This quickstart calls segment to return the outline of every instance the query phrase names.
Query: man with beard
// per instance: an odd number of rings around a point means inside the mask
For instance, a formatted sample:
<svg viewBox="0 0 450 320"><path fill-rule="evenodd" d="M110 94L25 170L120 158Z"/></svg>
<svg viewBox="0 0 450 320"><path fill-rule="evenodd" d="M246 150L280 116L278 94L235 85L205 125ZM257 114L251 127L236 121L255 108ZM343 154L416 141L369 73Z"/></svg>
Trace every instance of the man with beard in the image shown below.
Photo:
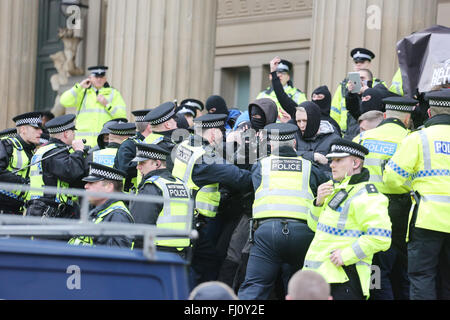
<svg viewBox="0 0 450 320"><path fill-rule="evenodd" d="M25 185L29 183L29 165L35 149L40 142L40 137L43 131L42 124L41 113L37 112L31 112L19 115L13 118L16 125L17 135L12 137L8 137L0 140L0 182L12 183ZM22 214L24 204L27 197L26 192L13 190L0 190L0 213L18 214Z"/></svg>

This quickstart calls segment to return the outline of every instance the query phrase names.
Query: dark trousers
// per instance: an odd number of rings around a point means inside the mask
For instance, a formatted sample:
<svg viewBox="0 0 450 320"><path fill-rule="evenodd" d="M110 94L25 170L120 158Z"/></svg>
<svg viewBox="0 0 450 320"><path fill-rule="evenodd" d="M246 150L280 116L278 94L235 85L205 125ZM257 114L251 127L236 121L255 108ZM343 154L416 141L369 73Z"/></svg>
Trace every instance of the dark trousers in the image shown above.
<svg viewBox="0 0 450 320"><path fill-rule="evenodd" d="M250 250L245 279L240 288L238 294L239 299L244 300L268 300L278 277L282 272L286 283L292 274L299 270L303 265L305 255L314 236L314 234L304 221L278 218L264 220L255 232L254 237L254 243Z"/></svg>
<svg viewBox="0 0 450 320"><path fill-rule="evenodd" d="M365 299L362 291L361 284L355 265L351 265L349 266L343 266L344 269L349 279L350 280L344 283L330 283L331 295L334 300L363 300Z"/></svg>
<svg viewBox="0 0 450 320"><path fill-rule="evenodd" d="M413 227L410 232L410 241L408 244L408 273L410 281L410 300L435 300L439 299L450 300L450 234L436 231Z"/></svg>

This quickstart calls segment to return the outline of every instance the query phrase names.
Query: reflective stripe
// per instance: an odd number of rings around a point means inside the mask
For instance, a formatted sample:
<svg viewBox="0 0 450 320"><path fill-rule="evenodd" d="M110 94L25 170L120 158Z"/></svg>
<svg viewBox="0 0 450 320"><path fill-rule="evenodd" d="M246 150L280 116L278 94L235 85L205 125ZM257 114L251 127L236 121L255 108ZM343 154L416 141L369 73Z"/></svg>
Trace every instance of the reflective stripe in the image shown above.
<svg viewBox="0 0 450 320"><path fill-rule="evenodd" d="M73 96L75 99L74 105L77 105L77 98L78 96L73 87L70 89L70 92Z"/></svg>
<svg viewBox="0 0 450 320"><path fill-rule="evenodd" d="M167 208L164 208L164 215L158 217L157 222L158 224L169 223L182 223L186 224L188 216L184 215L177 215L179 216L170 215L166 216L167 212Z"/></svg>
<svg viewBox="0 0 450 320"><path fill-rule="evenodd" d="M255 200L267 196L280 196L299 197L312 200L314 197L308 192L289 189L270 189L272 190L266 189L264 189L260 191L255 195Z"/></svg>
<svg viewBox="0 0 450 320"><path fill-rule="evenodd" d="M448 204L450 204L450 196L442 195L422 195L422 200L426 202L429 201L442 202Z"/></svg>
<svg viewBox="0 0 450 320"><path fill-rule="evenodd" d="M103 113L107 114L108 112L106 110L98 108L88 108L90 109L86 109L82 110L82 113Z"/></svg>
<svg viewBox="0 0 450 320"><path fill-rule="evenodd" d="M329 226L319 222L317 226L317 230L334 235L340 236L353 237L359 237L361 236L365 233L359 230L341 229Z"/></svg>
<svg viewBox="0 0 450 320"><path fill-rule="evenodd" d="M200 150L196 148L193 152L190 159L189 159L187 164L186 166L186 170L184 174L183 181L186 183L188 183L190 177L193 170L193 168L198 158L202 156L205 152L203 148ZM188 150L192 151L191 149Z"/></svg>
<svg viewBox="0 0 450 320"><path fill-rule="evenodd" d="M113 97L114 99L114 93L115 91L112 87L110 96L108 102L108 103L112 103Z"/></svg>
<svg viewBox="0 0 450 320"><path fill-rule="evenodd" d="M391 230L384 229L378 228L368 228L367 233L364 233L368 235L381 236L391 238Z"/></svg>
<svg viewBox="0 0 450 320"><path fill-rule="evenodd" d="M196 201L195 205L197 209L206 210L216 212L218 208L218 206L214 206L214 205L203 202Z"/></svg>
<svg viewBox="0 0 450 320"><path fill-rule="evenodd" d="M253 209L253 214L256 214L260 212L269 211L286 211L293 212L308 213L309 209L308 207L295 205L285 204L264 204L256 206Z"/></svg>
<svg viewBox="0 0 450 320"><path fill-rule="evenodd" d="M305 260L304 263L304 267L313 269L317 269L324 263L321 261Z"/></svg>
<svg viewBox="0 0 450 320"><path fill-rule="evenodd" d="M309 214L314 221L317 222L318 222L319 218L319 217L314 215L310 209L310 213Z"/></svg>
<svg viewBox="0 0 450 320"><path fill-rule="evenodd" d="M425 131L420 129L419 134L421 138L423 154L424 168L425 171L430 170L431 170L431 159L430 148L427 136Z"/></svg>
<svg viewBox="0 0 450 320"><path fill-rule="evenodd" d="M352 248L357 257L362 260L363 259L367 256L364 252L360 246L359 242L357 241L356 241L352 244Z"/></svg>
<svg viewBox="0 0 450 320"><path fill-rule="evenodd" d="M417 178L433 176L450 176L450 170L446 169L433 169L431 170L422 170L415 173L411 175L411 179L413 180Z"/></svg>
<svg viewBox="0 0 450 320"><path fill-rule="evenodd" d="M355 264L357 265L361 265L371 267L371 264L367 263L363 261L359 261Z"/></svg>
<svg viewBox="0 0 450 320"><path fill-rule="evenodd" d="M213 193L218 192L218 188L216 187L203 187L199 190L202 192L209 193Z"/></svg>
<svg viewBox="0 0 450 320"><path fill-rule="evenodd" d="M9 197L13 198L17 200L21 200L18 195L12 193L5 190L0 190L0 194L3 194Z"/></svg>
<svg viewBox="0 0 450 320"><path fill-rule="evenodd" d="M374 158L366 158L364 161L364 165L373 166L382 166L385 160Z"/></svg>
<svg viewBox="0 0 450 320"><path fill-rule="evenodd" d="M377 183L382 183L383 181L383 176L381 175L372 175L371 173L369 180L369 182L374 183L374 182Z"/></svg>
<svg viewBox="0 0 450 320"><path fill-rule="evenodd" d="M391 159L387 164L391 169L400 175L405 178L409 178L410 174L411 173L409 173L400 167Z"/></svg>
<svg viewBox="0 0 450 320"><path fill-rule="evenodd" d="M366 188L363 187L356 193L344 202L343 209L340 214L337 225L337 228L342 229L344 229L348 218L349 208L352 201L355 197L357 197L366 192Z"/></svg>
<svg viewBox="0 0 450 320"><path fill-rule="evenodd" d="M110 114L114 116L117 112L120 107L123 107L121 106L116 106L116 108L115 106L111 112L110 110Z"/></svg>
<svg viewBox="0 0 450 320"><path fill-rule="evenodd" d="M341 110L338 109L338 108L331 106L331 110L339 114L341 114Z"/></svg>

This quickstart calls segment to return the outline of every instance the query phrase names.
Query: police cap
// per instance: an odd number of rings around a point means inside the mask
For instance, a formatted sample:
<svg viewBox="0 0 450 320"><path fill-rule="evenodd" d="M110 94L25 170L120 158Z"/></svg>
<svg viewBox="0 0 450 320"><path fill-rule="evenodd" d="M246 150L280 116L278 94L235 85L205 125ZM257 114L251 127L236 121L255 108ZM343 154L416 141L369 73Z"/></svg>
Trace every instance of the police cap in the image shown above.
<svg viewBox="0 0 450 320"><path fill-rule="evenodd" d="M121 136L132 136L136 134L136 127L135 123L127 123L117 122L119 123L114 123L109 126L108 129L110 134Z"/></svg>
<svg viewBox="0 0 450 320"><path fill-rule="evenodd" d="M0 139L8 137L13 137L17 136L17 129L15 128L7 128L9 129L5 129L1 131L0 132Z"/></svg>
<svg viewBox="0 0 450 320"><path fill-rule="evenodd" d="M135 110L131 112L134 116L135 118L135 122L145 122L145 116L152 110L150 109L143 109L139 110Z"/></svg>
<svg viewBox="0 0 450 320"><path fill-rule="evenodd" d="M445 88L436 91L432 91L427 93L426 96L426 100L427 98L430 107L450 107L450 88Z"/></svg>
<svg viewBox="0 0 450 320"><path fill-rule="evenodd" d="M166 161L167 157L170 153L169 151L155 144L136 143L136 157L131 161L134 162L138 162L145 161L150 159Z"/></svg>
<svg viewBox="0 0 450 320"><path fill-rule="evenodd" d="M267 137L269 141L287 141L295 139L295 135L299 128L295 125L287 123L272 123L270 124L265 126L264 129L267 130Z"/></svg>
<svg viewBox="0 0 450 320"><path fill-rule="evenodd" d="M399 111L403 112L412 113L419 102L417 100L406 97L397 97L393 96L395 97L389 97L382 99L382 101L385 106L385 110Z"/></svg>
<svg viewBox="0 0 450 320"><path fill-rule="evenodd" d="M204 104L199 100L191 98L189 98L182 101L181 100L180 106L187 106L192 107L201 111L205 110L204 109Z"/></svg>
<svg viewBox="0 0 450 320"><path fill-rule="evenodd" d="M341 158L349 156L355 156L364 159L369 152L367 148L361 145L351 141L341 138L340 138L333 141L330 148L330 153L325 156L328 158Z"/></svg>
<svg viewBox="0 0 450 320"><path fill-rule="evenodd" d="M106 72L107 69L108 71L108 67L106 66L98 65L100 66L92 66L87 69L90 71L91 75L98 77L102 77L105 76Z"/></svg>
<svg viewBox="0 0 450 320"><path fill-rule="evenodd" d="M365 48L353 48L355 49L351 50L350 55L355 62L367 61L365 60L370 61L375 58L375 54L371 51Z"/></svg>
<svg viewBox="0 0 450 320"><path fill-rule="evenodd" d="M287 60L285 60L281 59L280 62L277 67L276 71L279 72L285 72L290 73L290 72L292 69L292 63Z"/></svg>
<svg viewBox="0 0 450 320"><path fill-rule="evenodd" d="M93 182L105 180L123 181L126 178L127 174L123 171L94 162L89 162L89 175L82 179L83 181L88 182Z"/></svg>
<svg viewBox="0 0 450 320"><path fill-rule="evenodd" d="M49 134L54 134L63 132L69 130L76 130L75 124L75 120L76 116L73 114L67 114L60 116L56 117L49 121L45 124L45 128L47 129Z"/></svg>
<svg viewBox="0 0 450 320"><path fill-rule="evenodd" d="M16 127L24 125L28 125L39 128L42 128L42 114L39 112L29 112L18 115L12 119L15 123Z"/></svg>
<svg viewBox="0 0 450 320"><path fill-rule="evenodd" d="M207 114L205 115L204 115L194 119L194 128L208 129L213 128L223 128L225 124L225 122L228 116L225 114Z"/></svg>
<svg viewBox="0 0 450 320"><path fill-rule="evenodd" d="M172 118L175 114L175 104L172 102L166 102L153 109L145 116L144 121L148 122L152 125L157 125L165 122Z"/></svg>

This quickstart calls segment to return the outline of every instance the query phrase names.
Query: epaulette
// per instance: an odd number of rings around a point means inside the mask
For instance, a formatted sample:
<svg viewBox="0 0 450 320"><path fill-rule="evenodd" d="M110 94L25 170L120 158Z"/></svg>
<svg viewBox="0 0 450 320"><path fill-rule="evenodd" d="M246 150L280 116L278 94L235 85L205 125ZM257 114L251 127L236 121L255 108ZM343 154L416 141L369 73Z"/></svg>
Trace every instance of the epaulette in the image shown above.
<svg viewBox="0 0 450 320"><path fill-rule="evenodd" d="M160 177L158 176L151 176L151 177L145 180L145 182L152 182L152 183L158 179Z"/></svg>
<svg viewBox="0 0 450 320"><path fill-rule="evenodd" d="M274 88L271 87L267 88L264 92L269 95L270 94L272 94L270 93L274 90L272 89Z"/></svg>
<svg viewBox="0 0 450 320"><path fill-rule="evenodd" d="M369 194L372 193L378 193L378 191L374 184L366 184L366 189Z"/></svg>

